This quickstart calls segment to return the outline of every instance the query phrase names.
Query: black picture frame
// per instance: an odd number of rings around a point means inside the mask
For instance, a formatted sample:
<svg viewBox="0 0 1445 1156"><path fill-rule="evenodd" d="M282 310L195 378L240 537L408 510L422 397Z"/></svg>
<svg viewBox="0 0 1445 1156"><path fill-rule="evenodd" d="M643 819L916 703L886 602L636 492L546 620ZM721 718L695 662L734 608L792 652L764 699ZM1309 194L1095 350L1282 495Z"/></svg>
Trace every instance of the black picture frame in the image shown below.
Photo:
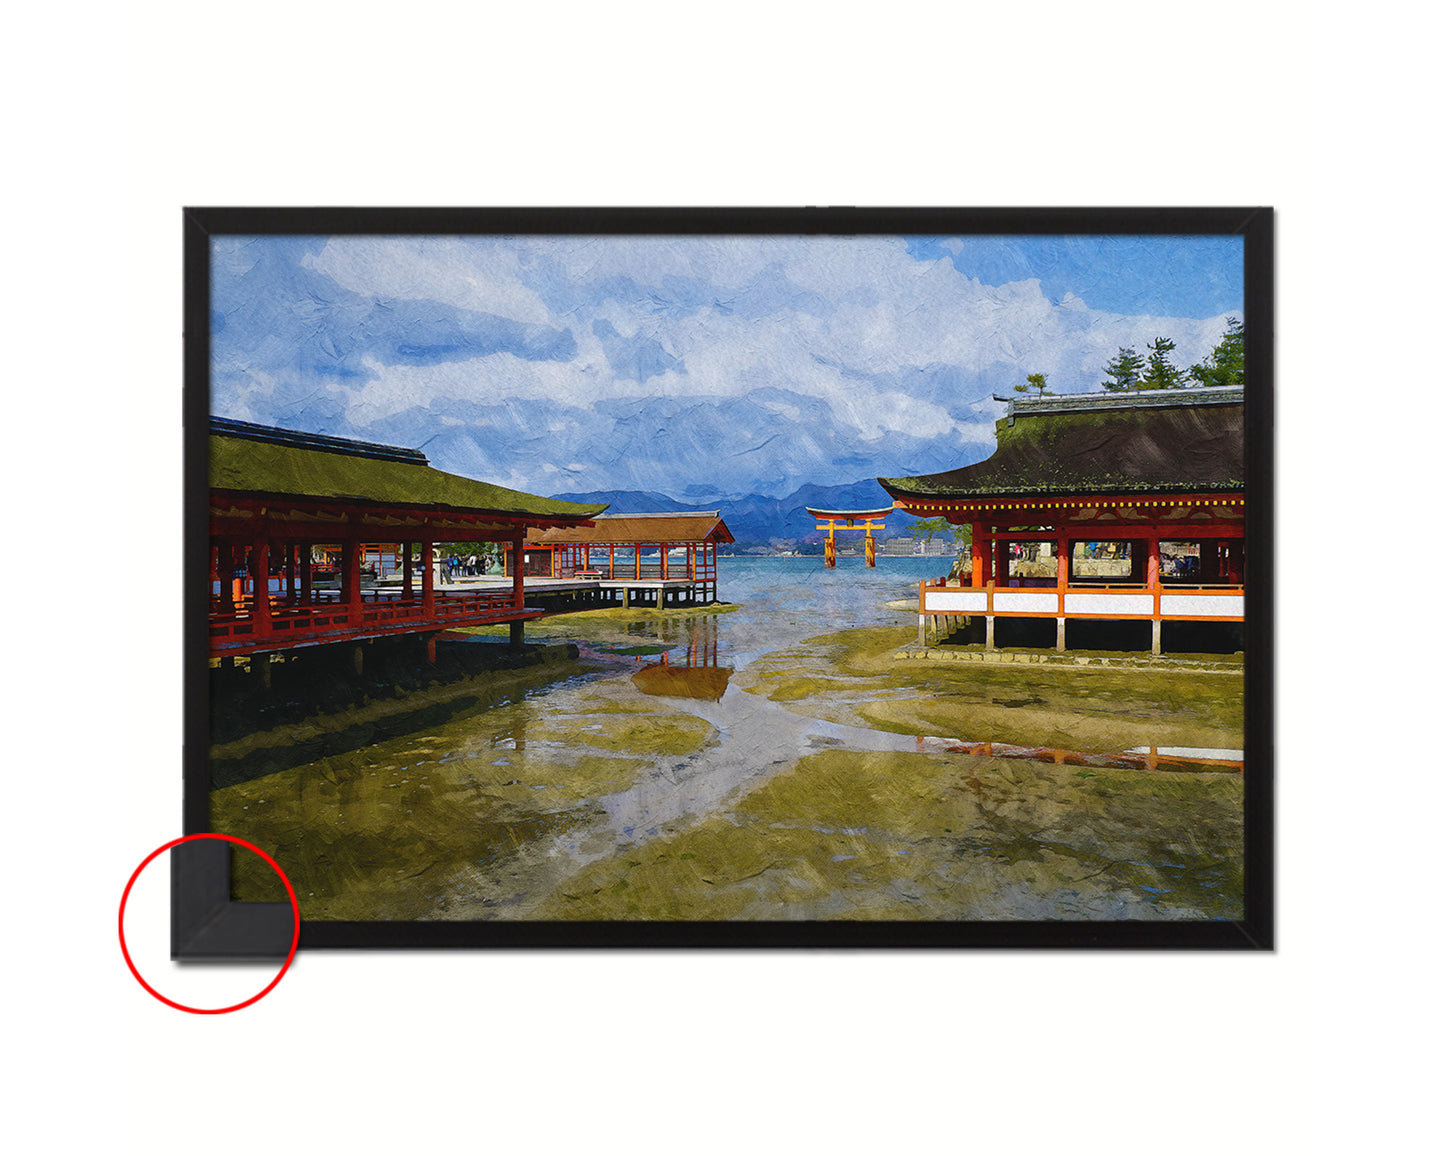
<svg viewBox="0 0 1445 1156"><path fill-rule="evenodd" d="M1245 747L1244 918L1238 921L1032 922L302 922L299 949L506 948L987 948L1272 950L1275 944L1274 789L1274 214L1271 208L834 208L557 209L191 208L184 210L184 556L185 560L183 834L209 832L207 632L207 441L210 398L210 264L212 239L221 235L721 234L834 235L886 234L1235 235L1243 238L1247 362L1250 372L1245 414L1247 512L1245 539L1251 574L1245 593ZM230 844L201 839L176 848L172 855L172 957L179 960L282 958L289 950L294 924L289 903L240 903L230 899Z"/></svg>

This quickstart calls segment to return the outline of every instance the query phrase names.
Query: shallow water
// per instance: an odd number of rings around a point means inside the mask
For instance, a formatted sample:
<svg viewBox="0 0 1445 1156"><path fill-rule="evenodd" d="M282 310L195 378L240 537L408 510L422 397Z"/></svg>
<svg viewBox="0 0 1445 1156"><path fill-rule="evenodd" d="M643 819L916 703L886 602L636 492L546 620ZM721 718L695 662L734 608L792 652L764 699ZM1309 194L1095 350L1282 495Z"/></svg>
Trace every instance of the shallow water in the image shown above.
<svg viewBox="0 0 1445 1156"><path fill-rule="evenodd" d="M830 572L815 558L724 559L720 564L720 595L739 607L725 614L634 613L623 618L565 616L528 625L530 639L577 641L582 660L501 700L458 694L459 709L428 716L425 725L213 792L213 825L266 847L288 872L309 919L664 918L1230 918L1239 916L1240 786L1232 748L1160 754L1146 719L1116 751L1072 747L1004 729L988 734L918 724L906 715L911 702L948 705L931 674L863 674L828 664L829 644L807 641L846 629L892 627L907 641L917 619L886 606L946 569L946 560L881 558L875 571L848 557ZM237 897L274 898L264 878L246 875L238 857ZM776 667L797 652L805 670L779 695ZM991 714L951 714L951 707L925 721L993 723ZM808 814L830 790L841 792L827 824ZM888 772L846 785L851 770L880 760ZM963 812L953 803L959 774L976 785ZM1043 700L1031 691L989 701L1026 704ZM932 814L951 814L950 827L930 828ZM1125 713L1150 713L1130 699Z"/></svg>

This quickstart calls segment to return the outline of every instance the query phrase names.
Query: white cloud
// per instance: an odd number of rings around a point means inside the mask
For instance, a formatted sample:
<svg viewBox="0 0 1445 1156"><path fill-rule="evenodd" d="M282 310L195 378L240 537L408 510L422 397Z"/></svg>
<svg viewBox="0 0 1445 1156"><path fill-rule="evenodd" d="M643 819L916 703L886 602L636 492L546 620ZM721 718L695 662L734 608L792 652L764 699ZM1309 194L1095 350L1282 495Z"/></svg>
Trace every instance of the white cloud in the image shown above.
<svg viewBox="0 0 1445 1156"><path fill-rule="evenodd" d="M814 429L803 402L750 398L787 430L802 467L833 451L813 439L836 439L839 455L898 443L975 448L992 442L997 406L986 395L1009 390L1029 373L1046 372L1054 389L1096 388L1117 349L1171 336L1181 368L1206 355L1224 329L1224 320L1128 317L1097 311L1072 293L1054 305L1033 279L992 287L961 275L949 260L916 262L896 238L605 238L516 238L334 238L306 264L357 294L430 301L572 331L578 350L570 361L531 361L506 353L421 367L364 361L370 379L304 386L257 373L216 390L231 417L284 424L300 398L321 397L358 430L382 426L415 409L467 467L517 489L544 488L563 461L569 474L606 473L608 484L663 489L668 479L608 440L608 419L560 422L549 434L549 460L523 469L470 414L471 406L540 403L594 412L599 403L656 398L695 398L717 408L760 389L775 389L827 403L829 429ZM680 366L642 382L618 379L592 326L603 319L624 337L654 339ZM524 282L545 264L562 268L581 304L556 313ZM946 367L968 392L956 399L940 398L929 372ZM788 472L784 445L747 451L781 478ZM627 300L603 291L626 277L641 288ZM951 238L943 247L955 252L968 242ZM235 263L240 252L217 257Z"/></svg>
<svg viewBox="0 0 1445 1156"><path fill-rule="evenodd" d="M306 264L346 288L363 295L428 300L524 322L550 324L555 320L537 295L522 282L518 253L504 246L461 238L398 238L361 236L331 238L322 252L307 257Z"/></svg>

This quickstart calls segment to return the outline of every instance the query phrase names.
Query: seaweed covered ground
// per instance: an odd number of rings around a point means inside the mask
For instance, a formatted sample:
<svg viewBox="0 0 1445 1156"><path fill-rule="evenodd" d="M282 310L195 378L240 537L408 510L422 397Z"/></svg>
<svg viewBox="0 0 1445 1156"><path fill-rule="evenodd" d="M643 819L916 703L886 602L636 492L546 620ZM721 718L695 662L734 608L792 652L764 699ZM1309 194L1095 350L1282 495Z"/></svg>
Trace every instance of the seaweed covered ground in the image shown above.
<svg viewBox="0 0 1445 1156"><path fill-rule="evenodd" d="M557 618L528 636L577 640L578 657L503 677L507 693L459 695L402 733L389 733L214 790L213 824L267 848L288 871L307 919L738 919L999 920L1230 919L1242 916L1242 773L1209 759L1145 765L1132 751L1164 748L1237 753L1242 746L1242 675L897 660L912 626L869 626L762 649L737 665L696 669L718 636L715 614L616 610ZM238 856L234 887L238 899L281 899L280 883L252 856Z"/></svg>

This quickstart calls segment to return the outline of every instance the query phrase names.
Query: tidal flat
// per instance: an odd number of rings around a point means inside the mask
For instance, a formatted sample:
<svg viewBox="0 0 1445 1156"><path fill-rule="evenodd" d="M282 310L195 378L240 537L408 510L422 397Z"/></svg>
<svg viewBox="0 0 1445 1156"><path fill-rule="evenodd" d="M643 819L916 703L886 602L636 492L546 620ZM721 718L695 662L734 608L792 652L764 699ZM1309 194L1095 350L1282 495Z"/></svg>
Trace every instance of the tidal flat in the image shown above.
<svg viewBox="0 0 1445 1156"><path fill-rule="evenodd" d="M212 793L213 827L262 845L287 870L306 919L751 920L1082 920L1233 919L1243 916L1243 774L1202 761L1143 766L1140 748L1242 749L1242 675L943 663L896 658L917 627L875 599L856 628L819 632L798 591L784 588L763 608L742 602L735 613L639 610L558 617L529 628L529 639L577 642L577 658L494 678L508 693L427 692L449 703L413 727L337 748L221 787ZM236 857L234 895L251 900L285 898L278 879L252 855ZM313 731L345 725L344 716L308 722Z"/></svg>

